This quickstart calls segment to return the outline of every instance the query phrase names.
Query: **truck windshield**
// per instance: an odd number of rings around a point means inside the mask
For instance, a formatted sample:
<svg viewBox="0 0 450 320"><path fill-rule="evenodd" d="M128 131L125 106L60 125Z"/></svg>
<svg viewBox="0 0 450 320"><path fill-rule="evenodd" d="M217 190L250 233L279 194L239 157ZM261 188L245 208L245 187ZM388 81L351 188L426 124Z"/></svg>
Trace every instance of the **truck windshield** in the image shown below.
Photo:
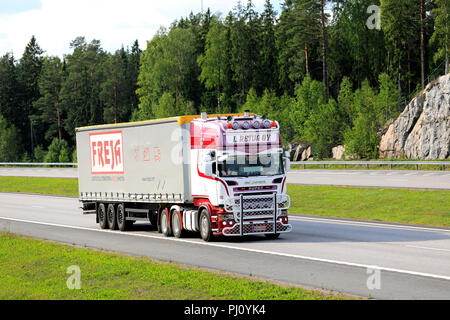
<svg viewBox="0 0 450 320"><path fill-rule="evenodd" d="M239 155L229 156L225 159L217 162L219 176L224 177L238 177L261 176L271 176L284 174L282 153L271 153L273 154L251 155Z"/></svg>

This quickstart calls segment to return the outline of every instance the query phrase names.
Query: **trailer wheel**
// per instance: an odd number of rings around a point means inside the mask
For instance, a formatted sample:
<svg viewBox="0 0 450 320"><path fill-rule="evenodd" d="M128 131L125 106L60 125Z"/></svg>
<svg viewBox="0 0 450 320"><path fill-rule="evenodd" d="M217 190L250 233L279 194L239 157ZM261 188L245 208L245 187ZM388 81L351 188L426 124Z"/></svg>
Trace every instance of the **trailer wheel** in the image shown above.
<svg viewBox="0 0 450 320"><path fill-rule="evenodd" d="M109 226L111 230L117 230L118 228L117 220L117 216L114 204L109 204L107 210L107 217Z"/></svg>
<svg viewBox="0 0 450 320"><path fill-rule="evenodd" d="M182 228L180 216L177 211L173 211L171 217L172 215L172 219L171 228L172 226L173 235L177 238L181 238L184 234Z"/></svg>
<svg viewBox="0 0 450 320"><path fill-rule="evenodd" d="M161 232L167 237L172 235L172 231L170 227L169 222L168 212L166 209L161 212L160 219Z"/></svg>
<svg viewBox="0 0 450 320"><path fill-rule="evenodd" d="M105 205L102 203L100 203L98 207L98 216L100 227L103 229L108 229L109 227Z"/></svg>
<svg viewBox="0 0 450 320"><path fill-rule="evenodd" d="M119 204L117 207L116 217L117 221L117 225L120 231L125 231L129 230L131 225L126 220L125 212L123 204Z"/></svg>
<svg viewBox="0 0 450 320"><path fill-rule="evenodd" d="M204 241L208 242L212 240L212 236L211 225L210 216L208 210L204 209L203 209L200 214L199 223L199 227L201 236Z"/></svg>

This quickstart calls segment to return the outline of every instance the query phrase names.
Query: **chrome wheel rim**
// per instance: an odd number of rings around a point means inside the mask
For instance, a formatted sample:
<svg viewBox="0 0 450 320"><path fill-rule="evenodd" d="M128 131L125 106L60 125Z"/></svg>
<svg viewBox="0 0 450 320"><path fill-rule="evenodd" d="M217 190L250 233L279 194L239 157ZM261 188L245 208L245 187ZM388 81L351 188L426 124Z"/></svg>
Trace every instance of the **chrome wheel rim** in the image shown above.
<svg viewBox="0 0 450 320"><path fill-rule="evenodd" d="M164 212L161 219L161 229L163 233L165 233L167 229L167 216Z"/></svg>
<svg viewBox="0 0 450 320"><path fill-rule="evenodd" d="M173 229L174 233L178 233L180 228L179 223L180 225L179 221L179 217L178 214L174 213L173 224Z"/></svg>
<svg viewBox="0 0 450 320"><path fill-rule="evenodd" d="M201 231L203 237L206 237L207 236L208 222L206 216L204 216L202 217L201 226L202 230Z"/></svg>

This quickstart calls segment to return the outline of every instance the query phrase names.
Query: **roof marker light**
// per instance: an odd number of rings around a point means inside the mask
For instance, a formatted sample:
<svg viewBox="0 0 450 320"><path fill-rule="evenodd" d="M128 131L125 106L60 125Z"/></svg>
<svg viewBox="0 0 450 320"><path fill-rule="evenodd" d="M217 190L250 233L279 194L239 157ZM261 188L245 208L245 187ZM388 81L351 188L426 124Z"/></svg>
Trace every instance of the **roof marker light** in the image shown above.
<svg viewBox="0 0 450 320"><path fill-rule="evenodd" d="M235 131L236 130L239 128L239 123L236 121L234 121L232 125L232 127Z"/></svg>
<svg viewBox="0 0 450 320"><path fill-rule="evenodd" d="M243 122L242 127L244 129L248 129L250 127L250 123L248 121L244 121L246 122Z"/></svg>
<svg viewBox="0 0 450 320"><path fill-rule="evenodd" d="M253 124L253 128L258 129L260 128L260 122L258 121L254 121Z"/></svg>

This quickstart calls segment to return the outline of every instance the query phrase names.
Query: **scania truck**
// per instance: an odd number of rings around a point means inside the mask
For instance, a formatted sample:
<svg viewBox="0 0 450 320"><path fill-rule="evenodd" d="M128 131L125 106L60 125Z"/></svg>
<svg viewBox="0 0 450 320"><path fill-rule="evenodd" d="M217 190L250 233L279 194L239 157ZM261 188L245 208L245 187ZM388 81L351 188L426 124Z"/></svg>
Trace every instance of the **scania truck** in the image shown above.
<svg viewBox="0 0 450 320"><path fill-rule="evenodd" d="M283 152L280 133L279 122L246 112L238 114L182 116L137 122L82 127L76 129L79 191L79 197L84 214L94 214L101 228L124 231L129 230L137 220L149 222L160 232L167 236L183 237L187 232L199 232L203 240L210 241L216 236L239 236L263 234L269 238L275 239L282 233L290 232L292 228L288 221L287 211L290 205L290 199L286 192L286 174L290 166L288 154Z"/></svg>

